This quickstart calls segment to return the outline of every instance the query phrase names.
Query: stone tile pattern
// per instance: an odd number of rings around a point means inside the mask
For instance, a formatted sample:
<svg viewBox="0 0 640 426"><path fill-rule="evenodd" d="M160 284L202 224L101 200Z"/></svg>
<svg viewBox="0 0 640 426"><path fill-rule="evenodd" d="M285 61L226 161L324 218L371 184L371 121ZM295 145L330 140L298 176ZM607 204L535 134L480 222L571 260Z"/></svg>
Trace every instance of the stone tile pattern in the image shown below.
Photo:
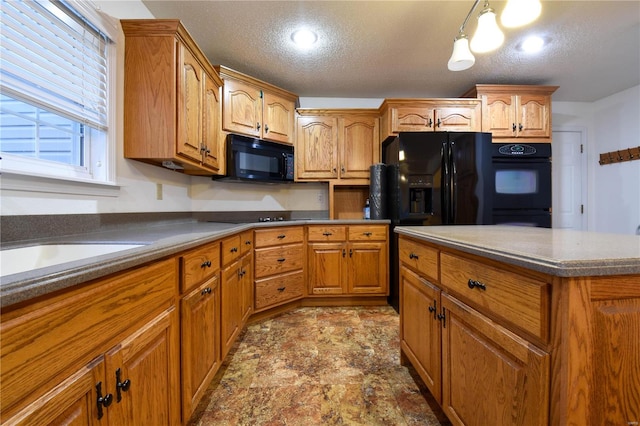
<svg viewBox="0 0 640 426"><path fill-rule="evenodd" d="M450 425L444 415L413 369L401 366L399 360L399 316L390 306L378 307L344 307L300 308L262 322L249 325L230 353L189 422L190 425L305 425Z"/></svg>

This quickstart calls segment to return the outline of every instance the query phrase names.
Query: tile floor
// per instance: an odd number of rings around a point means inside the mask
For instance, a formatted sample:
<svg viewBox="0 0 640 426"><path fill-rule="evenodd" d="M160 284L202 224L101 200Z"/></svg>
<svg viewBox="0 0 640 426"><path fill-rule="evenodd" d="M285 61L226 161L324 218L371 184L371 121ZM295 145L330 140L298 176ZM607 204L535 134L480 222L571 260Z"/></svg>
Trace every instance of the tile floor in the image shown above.
<svg viewBox="0 0 640 426"><path fill-rule="evenodd" d="M412 369L401 366L399 360L399 316L390 306L378 307L300 308L271 319L249 325L230 353L190 420L189 425L298 425L302 426L323 425L450 425L438 406Z"/></svg>

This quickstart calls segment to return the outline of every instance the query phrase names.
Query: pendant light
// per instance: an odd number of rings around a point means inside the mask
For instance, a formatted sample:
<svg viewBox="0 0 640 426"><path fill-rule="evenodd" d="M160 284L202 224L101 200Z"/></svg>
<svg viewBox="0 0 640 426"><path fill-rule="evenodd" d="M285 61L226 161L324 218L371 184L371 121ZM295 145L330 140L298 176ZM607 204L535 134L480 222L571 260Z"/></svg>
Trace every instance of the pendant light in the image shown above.
<svg viewBox="0 0 640 426"><path fill-rule="evenodd" d="M460 71L468 69L474 65L475 59L469 48L469 42L467 36L462 32L455 38L454 43L453 52L451 57L448 62L448 69L451 71Z"/></svg>
<svg viewBox="0 0 640 426"><path fill-rule="evenodd" d="M532 22L538 18L541 12L542 6L539 0L508 0L508 1L501 15L501 22L504 27L511 28L523 26Z"/></svg>
<svg viewBox="0 0 640 426"><path fill-rule="evenodd" d="M501 46L504 41L504 35L497 24L495 11L489 7L489 3L486 2L483 9L478 16L478 25L475 33L471 41L470 46L472 51L478 53L485 53L496 49Z"/></svg>

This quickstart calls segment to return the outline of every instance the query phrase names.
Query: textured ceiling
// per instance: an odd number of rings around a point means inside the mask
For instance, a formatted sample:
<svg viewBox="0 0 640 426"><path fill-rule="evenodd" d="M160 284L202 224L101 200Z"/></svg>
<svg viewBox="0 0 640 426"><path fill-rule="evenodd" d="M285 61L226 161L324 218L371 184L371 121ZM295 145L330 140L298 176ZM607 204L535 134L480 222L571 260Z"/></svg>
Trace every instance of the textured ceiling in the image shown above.
<svg viewBox="0 0 640 426"><path fill-rule="evenodd" d="M156 18L179 18L213 64L221 64L284 88L303 97L382 98L389 97L457 97L477 83L559 85L554 101L593 101L640 84L640 1L543 1L543 13L537 21L521 29L505 29L506 42L495 52L476 56L476 65L467 71L448 72L447 62L451 54L453 39L474 1L163 1L145 0L144 4ZM301 25L318 32L317 50L300 52L291 44L290 34ZM546 50L536 55L526 55L516 49L524 35L534 33L549 39ZM476 25L477 10L466 27L467 34L472 35ZM491 5L499 14L504 7L504 2L492 1Z"/></svg>

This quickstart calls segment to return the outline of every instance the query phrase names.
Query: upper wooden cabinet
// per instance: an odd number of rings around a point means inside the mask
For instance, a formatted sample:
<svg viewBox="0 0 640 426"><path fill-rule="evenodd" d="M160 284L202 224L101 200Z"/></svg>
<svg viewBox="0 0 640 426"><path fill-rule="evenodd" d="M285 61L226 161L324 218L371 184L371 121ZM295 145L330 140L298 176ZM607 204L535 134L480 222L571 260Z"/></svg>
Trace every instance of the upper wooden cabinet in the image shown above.
<svg viewBox="0 0 640 426"><path fill-rule="evenodd" d="M242 134L271 141L293 144L295 109L297 101L297 95L228 68L220 66L216 67L224 81L223 112L223 122L222 126L225 131Z"/></svg>
<svg viewBox="0 0 640 426"><path fill-rule="evenodd" d="M381 139L383 140L400 132L459 131L481 131L481 104L479 100L463 99L448 99L386 99L380 107L381 125Z"/></svg>
<svg viewBox="0 0 640 426"><path fill-rule="evenodd" d="M369 179L369 166L380 161L379 122L377 110L344 109L340 110L299 109L296 128L296 180Z"/></svg>
<svg viewBox="0 0 640 426"><path fill-rule="evenodd" d="M126 39L125 45L124 120L124 157L163 166L189 174L212 175L219 173L222 150L220 127L221 93L222 81L215 70L178 20L121 20L122 26Z"/></svg>
<svg viewBox="0 0 640 426"><path fill-rule="evenodd" d="M551 118L551 98L558 86L491 85L490 85L477 85L463 96L476 97L482 101L482 131L492 133L494 142L511 142L525 138L532 142L551 142L552 135Z"/></svg>

